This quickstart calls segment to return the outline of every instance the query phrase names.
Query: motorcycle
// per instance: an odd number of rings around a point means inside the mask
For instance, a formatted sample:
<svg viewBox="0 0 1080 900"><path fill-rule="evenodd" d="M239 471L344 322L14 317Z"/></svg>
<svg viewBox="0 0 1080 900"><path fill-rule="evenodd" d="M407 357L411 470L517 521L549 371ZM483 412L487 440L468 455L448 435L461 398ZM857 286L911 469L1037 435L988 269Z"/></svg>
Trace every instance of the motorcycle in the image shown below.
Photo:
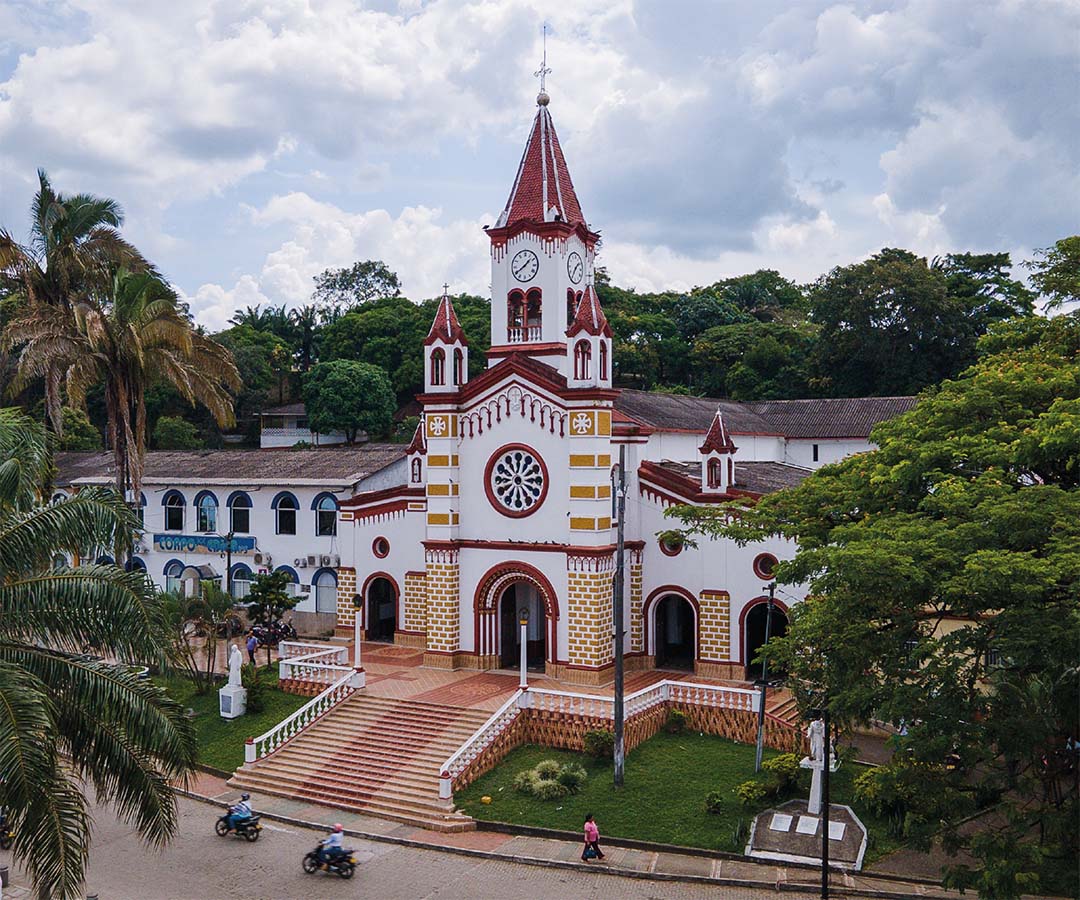
<svg viewBox="0 0 1080 900"><path fill-rule="evenodd" d="M218 835L223 837L231 831L237 836L241 836L250 842L258 841L262 828L260 821L260 816L256 814L240 820L231 829L228 820L228 812L218 819L215 825L215 831Z"/></svg>
<svg viewBox="0 0 1080 900"><path fill-rule="evenodd" d="M10 849L13 843L15 837L14 833L7 824L0 826L0 849L6 850Z"/></svg>
<svg viewBox="0 0 1080 900"><path fill-rule="evenodd" d="M343 848L342 852L325 863L319 861L319 846L304 856L302 864L304 872L311 875L320 869L324 869L329 873L335 873L344 879L352 878L357 863L353 855L354 850Z"/></svg>
<svg viewBox="0 0 1080 900"><path fill-rule="evenodd" d="M275 647L283 640L294 640L298 637L295 628L288 623L279 620L268 626L257 625L251 630L261 646Z"/></svg>

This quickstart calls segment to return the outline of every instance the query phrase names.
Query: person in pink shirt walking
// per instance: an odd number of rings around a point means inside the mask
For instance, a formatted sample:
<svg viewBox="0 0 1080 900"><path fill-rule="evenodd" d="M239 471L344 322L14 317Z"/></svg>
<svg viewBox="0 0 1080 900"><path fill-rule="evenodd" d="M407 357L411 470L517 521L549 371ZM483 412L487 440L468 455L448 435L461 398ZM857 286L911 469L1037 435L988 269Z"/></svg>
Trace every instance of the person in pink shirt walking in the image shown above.
<svg viewBox="0 0 1080 900"><path fill-rule="evenodd" d="M592 814L588 814L585 818L584 827L584 838L585 844L582 855L582 860L586 862L593 858L603 860L605 857L599 846L599 831Z"/></svg>

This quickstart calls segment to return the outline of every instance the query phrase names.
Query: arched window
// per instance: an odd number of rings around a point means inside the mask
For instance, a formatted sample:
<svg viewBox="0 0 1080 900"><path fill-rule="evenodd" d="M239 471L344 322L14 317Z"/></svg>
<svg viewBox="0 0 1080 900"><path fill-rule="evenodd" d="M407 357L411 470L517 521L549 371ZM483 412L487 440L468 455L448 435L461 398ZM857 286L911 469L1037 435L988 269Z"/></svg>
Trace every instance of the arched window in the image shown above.
<svg viewBox="0 0 1080 900"><path fill-rule="evenodd" d="M454 349L453 354L452 383L456 386L463 384L463 352L459 349Z"/></svg>
<svg viewBox="0 0 1080 900"><path fill-rule="evenodd" d="M509 329L520 328L524 325L524 296L521 291L515 290L508 295L507 308L507 324Z"/></svg>
<svg viewBox="0 0 1080 900"><path fill-rule="evenodd" d="M567 327L568 329L575 319L577 306L577 301L575 293L572 289L567 289Z"/></svg>
<svg viewBox="0 0 1080 900"><path fill-rule="evenodd" d="M727 461L728 477L728 482L729 486L735 483L733 460L730 456Z"/></svg>
<svg viewBox="0 0 1080 900"><path fill-rule="evenodd" d="M539 288L531 288L526 295L526 341L537 341L541 339L542 331L541 327L542 321L542 294Z"/></svg>
<svg viewBox="0 0 1080 900"><path fill-rule="evenodd" d="M171 490L166 493L163 498L165 531L184 531L184 516L186 501L183 495L179 491Z"/></svg>
<svg viewBox="0 0 1080 900"><path fill-rule="evenodd" d="M145 527L145 517L146 497L144 493L140 491L138 503L133 505L141 527Z"/></svg>
<svg viewBox="0 0 1080 900"><path fill-rule="evenodd" d="M285 565L276 567L275 572L284 572L290 577L290 581L286 586L286 592L293 597L303 597L302 593L300 589L299 577L295 569L290 566Z"/></svg>
<svg viewBox="0 0 1080 900"><path fill-rule="evenodd" d="M313 502L312 508L316 511L316 536L331 536L336 535L338 505L336 500L331 494L325 493L317 496Z"/></svg>
<svg viewBox="0 0 1080 900"><path fill-rule="evenodd" d="M713 458L708 461L707 470L708 486L711 488L718 488L721 484L721 464L719 459Z"/></svg>
<svg viewBox="0 0 1080 900"><path fill-rule="evenodd" d="M430 382L432 386L441 386L445 384L445 353L440 347L432 351L430 359L431 372L430 373Z"/></svg>
<svg viewBox="0 0 1080 900"><path fill-rule="evenodd" d="M608 350L606 341L601 338L599 349L599 378L606 381L608 377Z"/></svg>
<svg viewBox="0 0 1080 900"><path fill-rule="evenodd" d="M195 499L195 504L197 511L197 530L202 533L217 532L217 511L218 505L215 495L207 490L198 494Z"/></svg>
<svg viewBox="0 0 1080 900"><path fill-rule="evenodd" d="M228 497L227 504L230 510L230 530L234 533L248 533L250 529L250 512L253 505L249 495L242 491L235 491Z"/></svg>
<svg viewBox="0 0 1080 900"><path fill-rule="evenodd" d="M231 592L234 599L238 601L246 598L250 589L253 576L252 570L245 563L238 563L233 566L231 577Z"/></svg>
<svg viewBox="0 0 1080 900"><path fill-rule="evenodd" d="M591 363L591 349L588 340L581 340L575 345L574 354L574 363L575 379L580 380L586 380L590 377Z"/></svg>
<svg viewBox="0 0 1080 900"><path fill-rule="evenodd" d="M418 484L422 482L422 463L419 457L412 459L411 466L411 483Z"/></svg>
<svg viewBox="0 0 1080 900"><path fill-rule="evenodd" d="M275 511L276 533L280 535L295 535L298 504L296 497L288 491L277 494L271 504Z"/></svg>
<svg viewBox="0 0 1080 900"><path fill-rule="evenodd" d="M316 612L335 613L337 596L337 576L334 570L325 568L315 573L312 583L315 591L316 598Z"/></svg>
<svg viewBox="0 0 1080 900"><path fill-rule="evenodd" d="M147 569L145 562L140 558L136 556L132 556L125 564L125 570L129 572L134 571L141 571L145 572Z"/></svg>
<svg viewBox="0 0 1080 900"><path fill-rule="evenodd" d="M165 588L166 592L176 594L181 592L181 578L184 568L183 563L178 560L172 560L164 566L165 584Z"/></svg>

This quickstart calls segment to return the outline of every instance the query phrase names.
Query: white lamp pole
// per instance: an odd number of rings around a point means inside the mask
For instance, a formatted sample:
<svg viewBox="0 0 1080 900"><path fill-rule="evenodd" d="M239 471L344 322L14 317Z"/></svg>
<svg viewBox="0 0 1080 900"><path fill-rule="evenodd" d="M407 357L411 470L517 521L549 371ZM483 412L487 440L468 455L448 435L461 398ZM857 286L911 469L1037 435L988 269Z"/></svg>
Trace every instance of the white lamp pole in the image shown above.
<svg viewBox="0 0 1080 900"><path fill-rule="evenodd" d="M354 598L354 668L358 670L362 670L361 652L361 644L362 630L361 625L362 601L358 603L356 598Z"/></svg>
<svg viewBox="0 0 1080 900"><path fill-rule="evenodd" d="M520 681L519 688L525 691L528 687L527 674L527 629L529 618L529 611L528 607L523 607L519 614L519 622L521 630L520 645Z"/></svg>

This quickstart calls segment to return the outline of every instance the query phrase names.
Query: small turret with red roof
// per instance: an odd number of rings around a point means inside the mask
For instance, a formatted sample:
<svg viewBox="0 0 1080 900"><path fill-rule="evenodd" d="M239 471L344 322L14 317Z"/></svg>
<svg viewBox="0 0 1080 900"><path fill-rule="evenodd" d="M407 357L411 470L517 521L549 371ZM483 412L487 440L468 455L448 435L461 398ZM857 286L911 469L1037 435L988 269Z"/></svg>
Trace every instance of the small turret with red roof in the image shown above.
<svg viewBox="0 0 1080 900"><path fill-rule="evenodd" d="M468 379L468 344L448 293L448 285L444 285L444 293L440 299L435 318L425 342L425 393L437 393L456 392Z"/></svg>
<svg viewBox="0 0 1080 900"><path fill-rule="evenodd" d="M719 407L699 451L701 456L702 491L708 493L726 493L735 481L734 464L733 458L737 449L725 425Z"/></svg>

